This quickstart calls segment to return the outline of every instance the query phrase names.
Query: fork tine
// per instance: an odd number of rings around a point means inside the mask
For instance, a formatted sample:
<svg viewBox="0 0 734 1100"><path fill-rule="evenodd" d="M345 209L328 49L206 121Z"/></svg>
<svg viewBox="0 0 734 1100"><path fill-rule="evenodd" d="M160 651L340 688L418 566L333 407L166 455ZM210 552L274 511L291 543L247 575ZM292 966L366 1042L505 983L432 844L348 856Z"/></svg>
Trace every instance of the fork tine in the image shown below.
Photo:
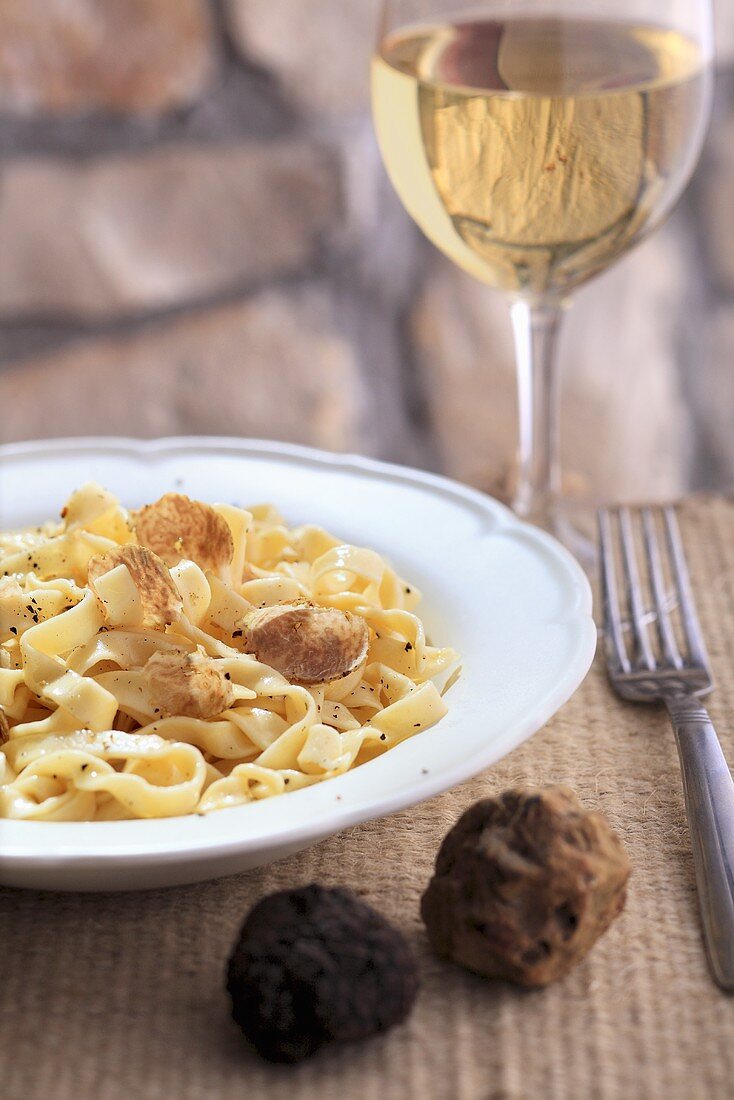
<svg viewBox="0 0 734 1100"><path fill-rule="evenodd" d="M647 561L655 605L656 620L663 654L667 662L678 669L682 668L683 663L673 629L667 604L658 537L652 508L644 507L641 512Z"/></svg>
<svg viewBox="0 0 734 1100"><path fill-rule="evenodd" d="M634 545L630 508L624 507L618 511L622 550L623 566L627 587L627 592L633 636L638 664L642 663L647 669L653 670L655 666L655 659L650 642L647 623L642 601L642 592Z"/></svg>
<svg viewBox="0 0 734 1100"><path fill-rule="evenodd" d="M670 505L663 510L668 544L673 568L681 617L690 659L696 664L707 667L708 663L706 649L697 614L679 528L674 508Z"/></svg>
<svg viewBox="0 0 734 1100"><path fill-rule="evenodd" d="M604 618L604 635L607 646L608 659L627 673L631 671L631 666L624 641L615 573L610 513L608 509L599 509L598 517L600 565Z"/></svg>

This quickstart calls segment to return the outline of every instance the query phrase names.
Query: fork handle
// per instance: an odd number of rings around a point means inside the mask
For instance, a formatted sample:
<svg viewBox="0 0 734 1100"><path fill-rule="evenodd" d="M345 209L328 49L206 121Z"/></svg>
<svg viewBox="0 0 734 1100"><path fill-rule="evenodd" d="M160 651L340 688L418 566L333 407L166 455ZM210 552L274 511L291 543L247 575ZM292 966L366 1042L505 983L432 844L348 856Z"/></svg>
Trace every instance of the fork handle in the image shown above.
<svg viewBox="0 0 734 1100"><path fill-rule="evenodd" d="M710 968L717 984L724 990L734 992L734 783L713 725L706 710L695 696L677 696L666 700L675 733L682 771L685 801L693 852L694 864L704 936Z"/></svg>

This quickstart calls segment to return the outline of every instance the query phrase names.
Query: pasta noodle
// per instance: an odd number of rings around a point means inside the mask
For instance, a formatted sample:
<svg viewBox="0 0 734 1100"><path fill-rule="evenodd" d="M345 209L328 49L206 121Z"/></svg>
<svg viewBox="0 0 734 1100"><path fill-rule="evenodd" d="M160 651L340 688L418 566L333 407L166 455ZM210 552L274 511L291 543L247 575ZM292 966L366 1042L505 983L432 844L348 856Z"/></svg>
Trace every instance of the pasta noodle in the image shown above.
<svg viewBox="0 0 734 1100"><path fill-rule="evenodd" d="M0 817L44 821L95 821L205 813L297 790L341 774L371 760L438 721L447 710L434 678L456 660L453 650L431 646L415 610L421 596L373 550L347 545L317 526L288 527L274 507L211 506L172 492L138 512L128 512L110 492L90 483L75 492L62 511L60 523L0 535Z"/></svg>

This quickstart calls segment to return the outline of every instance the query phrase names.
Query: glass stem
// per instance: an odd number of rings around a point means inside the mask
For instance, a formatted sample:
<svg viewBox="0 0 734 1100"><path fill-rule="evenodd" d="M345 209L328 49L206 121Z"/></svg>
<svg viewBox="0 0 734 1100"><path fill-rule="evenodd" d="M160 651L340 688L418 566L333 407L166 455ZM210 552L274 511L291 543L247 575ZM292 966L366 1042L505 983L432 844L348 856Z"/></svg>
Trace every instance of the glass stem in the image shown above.
<svg viewBox="0 0 734 1100"><path fill-rule="evenodd" d="M556 500L560 487L559 442L559 398L557 345L563 306L557 303L537 305L518 300L510 306L514 333L518 383L519 429L519 473L513 507L517 514L547 529L554 527Z"/></svg>

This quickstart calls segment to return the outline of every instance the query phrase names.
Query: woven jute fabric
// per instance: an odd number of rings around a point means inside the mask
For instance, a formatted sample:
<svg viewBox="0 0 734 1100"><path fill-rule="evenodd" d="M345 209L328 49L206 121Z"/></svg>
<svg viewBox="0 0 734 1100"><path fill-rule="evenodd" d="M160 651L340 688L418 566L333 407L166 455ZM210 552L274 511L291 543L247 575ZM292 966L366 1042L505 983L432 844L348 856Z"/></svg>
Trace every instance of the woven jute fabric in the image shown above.
<svg viewBox="0 0 734 1100"><path fill-rule="evenodd" d="M6 1100L222 1100L240 1096L295 1100L413 1100L724 1100L734 1095L734 1002L712 985L705 963L676 749L664 714L615 701L598 660L584 686L548 726L512 755L470 783L399 815L347 831L281 863L208 884L148 893L75 895L0 890L0 1096ZM587 805L604 811L626 842L634 867L626 911L582 964L564 980L539 993L481 980L431 956L420 921L418 907L442 836L471 801L514 784L570 784ZM310 1061L293 1068L268 1066L248 1050L230 1017L223 973L239 925L251 905L269 891L312 881L352 886L405 930L420 957L423 989L409 1022L372 1042L324 1050ZM721 499L688 501L682 511L685 538L717 682L709 707L730 760L734 762L734 505Z"/></svg>

